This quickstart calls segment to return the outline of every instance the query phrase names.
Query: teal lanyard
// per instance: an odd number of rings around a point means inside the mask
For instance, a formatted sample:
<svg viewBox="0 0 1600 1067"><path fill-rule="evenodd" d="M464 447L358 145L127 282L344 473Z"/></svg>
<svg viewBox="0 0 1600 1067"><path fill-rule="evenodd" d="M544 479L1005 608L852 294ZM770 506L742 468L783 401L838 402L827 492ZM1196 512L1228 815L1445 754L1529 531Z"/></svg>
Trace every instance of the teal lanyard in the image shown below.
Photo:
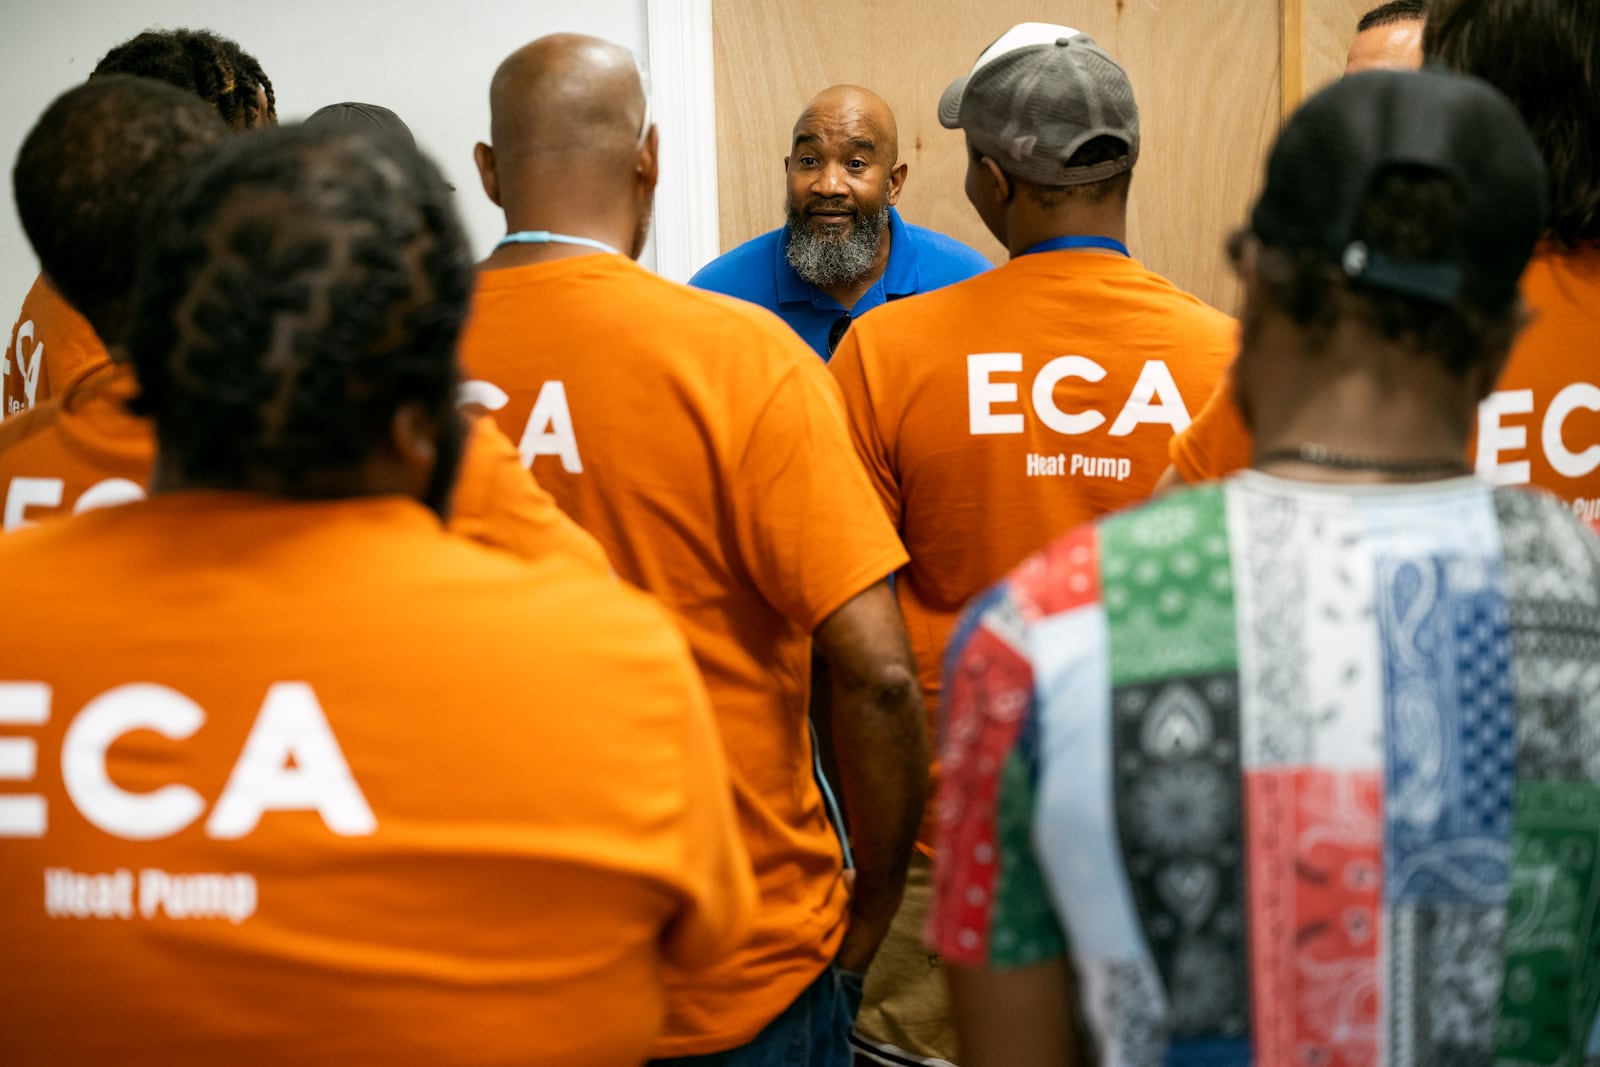
<svg viewBox="0 0 1600 1067"><path fill-rule="evenodd" d="M508 234L497 243L496 249L511 244L565 244L592 248L605 253L621 254L616 248L594 239L540 230L542 231L519 231Z"/></svg>

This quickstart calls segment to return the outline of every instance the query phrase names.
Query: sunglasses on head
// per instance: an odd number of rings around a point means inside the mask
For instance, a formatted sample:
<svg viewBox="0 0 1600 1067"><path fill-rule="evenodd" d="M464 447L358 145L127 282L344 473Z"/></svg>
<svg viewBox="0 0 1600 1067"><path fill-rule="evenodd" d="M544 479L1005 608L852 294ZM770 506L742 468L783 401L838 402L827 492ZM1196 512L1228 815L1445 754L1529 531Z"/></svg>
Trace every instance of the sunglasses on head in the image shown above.
<svg viewBox="0 0 1600 1067"><path fill-rule="evenodd" d="M838 345L847 331L852 320L850 314L845 314L834 321L829 331L827 342L828 351L830 356L834 353Z"/></svg>

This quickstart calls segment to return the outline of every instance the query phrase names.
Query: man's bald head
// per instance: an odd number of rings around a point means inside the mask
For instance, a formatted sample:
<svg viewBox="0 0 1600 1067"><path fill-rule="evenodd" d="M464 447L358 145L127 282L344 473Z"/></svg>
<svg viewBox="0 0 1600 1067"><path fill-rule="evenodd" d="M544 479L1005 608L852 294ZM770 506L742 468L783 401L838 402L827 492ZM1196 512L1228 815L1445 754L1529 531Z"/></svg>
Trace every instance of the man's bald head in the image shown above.
<svg viewBox="0 0 1600 1067"><path fill-rule="evenodd" d="M645 123L646 102L637 64L629 50L597 38L572 34L554 34L534 41L511 54L496 71L490 90L492 148L502 167L550 164L591 167L600 173L632 174Z"/></svg>
<svg viewBox="0 0 1600 1067"><path fill-rule="evenodd" d="M550 231L586 237L639 256L647 238L658 172L657 142L638 66L629 50L603 40L581 35L557 34L540 38L512 53L498 68L491 83L491 145L477 144L475 157L486 194L505 211L509 231Z"/></svg>
<svg viewBox="0 0 1600 1067"><path fill-rule="evenodd" d="M895 118L887 103L875 93L861 86L844 84L828 87L812 98L803 110L794 127L792 144L797 144L803 133L822 127L836 127L844 125L858 125L870 134L886 164L891 166L898 161L898 136Z"/></svg>

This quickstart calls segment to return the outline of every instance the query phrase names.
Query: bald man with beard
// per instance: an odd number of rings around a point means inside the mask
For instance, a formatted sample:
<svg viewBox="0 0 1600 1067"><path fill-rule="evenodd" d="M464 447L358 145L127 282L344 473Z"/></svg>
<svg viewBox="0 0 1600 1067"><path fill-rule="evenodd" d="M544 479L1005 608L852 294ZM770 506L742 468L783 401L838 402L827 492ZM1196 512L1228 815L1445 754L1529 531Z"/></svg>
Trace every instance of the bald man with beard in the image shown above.
<svg viewBox="0 0 1600 1067"><path fill-rule="evenodd" d="M558 503L608 549L620 576L656 595L676 616L705 678L729 760L740 823L761 896L751 935L729 959L705 972L668 971L668 1020L654 1055L676 1062L844 1067L865 970L896 912L927 786L927 747L916 668L887 577L908 559L852 448L837 392L824 367L776 317L751 305L669 282L633 262L645 241L657 171L657 140L634 61L626 50L590 37L556 34L523 47L503 62L491 85L491 137L475 151L485 191L506 213L508 235L480 267L472 321L460 345L472 392L489 406ZM852 812L853 880L816 779L807 708L813 638L833 678L831 728L843 788Z"/></svg>
<svg viewBox="0 0 1600 1067"><path fill-rule="evenodd" d="M898 133L893 113L880 96L858 85L837 85L822 91L807 104L793 128L790 152L785 158L787 225L745 243L708 264L689 281L691 285L743 299L775 312L826 361L852 321L885 302L961 281L989 268L988 260L961 242L902 220L895 208L907 176L907 165L898 159Z"/></svg>

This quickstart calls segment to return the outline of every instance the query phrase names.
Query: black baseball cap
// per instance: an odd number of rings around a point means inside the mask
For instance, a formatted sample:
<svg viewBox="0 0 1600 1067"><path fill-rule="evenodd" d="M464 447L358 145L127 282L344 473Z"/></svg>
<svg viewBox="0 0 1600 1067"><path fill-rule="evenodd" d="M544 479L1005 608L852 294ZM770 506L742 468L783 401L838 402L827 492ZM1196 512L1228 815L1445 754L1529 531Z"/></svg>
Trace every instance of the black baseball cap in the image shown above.
<svg viewBox="0 0 1600 1067"><path fill-rule="evenodd" d="M412 132L404 121L392 110L381 105L359 102L343 102L322 107L305 119L303 124L307 126L338 126L371 132L377 132L397 138L414 150L418 147ZM456 187L447 182L445 186L453 192Z"/></svg>
<svg viewBox="0 0 1600 1067"><path fill-rule="evenodd" d="M1544 226L1546 180L1542 160L1530 134L1514 107L1488 83L1467 75L1431 68L1420 71L1374 71L1345 77L1313 96L1289 120L1268 158L1264 188L1251 214L1250 231L1266 246L1313 250L1359 285L1437 302L1499 308L1514 299L1521 275ZM1376 179L1394 167L1421 168L1446 176L1461 196L1460 222L1442 257L1426 262L1398 259L1357 239L1353 229Z"/></svg>
<svg viewBox="0 0 1600 1067"><path fill-rule="evenodd" d="M356 102L343 102L322 107L305 119L304 124L308 126L352 126L359 128L379 130L396 136L416 148L414 136L408 126L391 109L375 104Z"/></svg>

